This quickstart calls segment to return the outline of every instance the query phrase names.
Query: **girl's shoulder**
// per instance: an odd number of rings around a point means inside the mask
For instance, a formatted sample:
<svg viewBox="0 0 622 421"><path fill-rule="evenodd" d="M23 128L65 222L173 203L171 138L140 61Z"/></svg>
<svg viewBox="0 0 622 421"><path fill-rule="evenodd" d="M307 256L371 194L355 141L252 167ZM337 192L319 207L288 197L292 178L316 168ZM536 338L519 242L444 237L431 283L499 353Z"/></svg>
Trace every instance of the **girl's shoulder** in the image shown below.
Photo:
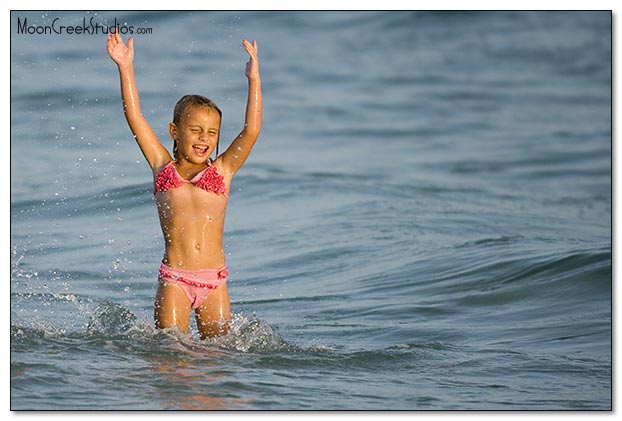
<svg viewBox="0 0 622 421"><path fill-rule="evenodd" d="M157 177L164 169L172 166L175 164L175 160L170 159L168 162L164 162L152 168L152 172L154 177Z"/></svg>
<svg viewBox="0 0 622 421"><path fill-rule="evenodd" d="M221 155L217 158L209 163L209 166L214 167L218 173L224 177L226 181L230 181L232 177L232 173L229 171L224 162Z"/></svg>

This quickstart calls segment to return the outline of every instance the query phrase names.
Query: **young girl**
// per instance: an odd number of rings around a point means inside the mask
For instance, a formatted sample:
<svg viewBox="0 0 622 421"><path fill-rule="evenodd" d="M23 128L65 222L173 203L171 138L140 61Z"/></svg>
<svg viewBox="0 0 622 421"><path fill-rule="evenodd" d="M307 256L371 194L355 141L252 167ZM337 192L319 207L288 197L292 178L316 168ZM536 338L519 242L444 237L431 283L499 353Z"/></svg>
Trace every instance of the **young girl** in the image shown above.
<svg viewBox="0 0 622 421"><path fill-rule="evenodd" d="M136 140L153 173L155 187L154 193L165 243L165 252L159 272L154 315L156 328L168 328L176 326L186 333L189 328L191 308L195 310L197 325L202 339L224 334L228 331L228 323L231 319L230 306L226 283L228 274L222 242L225 214L232 177L245 162L260 132L262 117L262 99L256 42L243 41L244 47L250 58L245 71L249 86L244 128L224 153L218 156L218 149L221 121L221 110L210 100L200 95L185 95L175 106L173 119L168 128L174 144L172 157L160 142L149 124L141 113L133 66L134 51L132 37L125 45L119 33L108 36L107 50L111 58L118 66L125 117Z"/></svg>

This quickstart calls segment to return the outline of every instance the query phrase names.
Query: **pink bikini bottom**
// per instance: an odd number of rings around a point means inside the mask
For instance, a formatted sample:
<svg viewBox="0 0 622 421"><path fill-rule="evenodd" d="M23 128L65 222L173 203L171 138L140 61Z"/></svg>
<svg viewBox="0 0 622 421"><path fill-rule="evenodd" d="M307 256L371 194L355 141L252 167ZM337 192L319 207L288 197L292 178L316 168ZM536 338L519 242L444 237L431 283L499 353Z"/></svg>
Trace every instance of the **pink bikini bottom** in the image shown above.
<svg viewBox="0 0 622 421"><path fill-rule="evenodd" d="M192 308L199 308L209 294L211 290L225 284L228 276L228 270L226 266L219 269L193 270L175 269L163 263L159 270L159 282L177 284L185 293L192 305Z"/></svg>

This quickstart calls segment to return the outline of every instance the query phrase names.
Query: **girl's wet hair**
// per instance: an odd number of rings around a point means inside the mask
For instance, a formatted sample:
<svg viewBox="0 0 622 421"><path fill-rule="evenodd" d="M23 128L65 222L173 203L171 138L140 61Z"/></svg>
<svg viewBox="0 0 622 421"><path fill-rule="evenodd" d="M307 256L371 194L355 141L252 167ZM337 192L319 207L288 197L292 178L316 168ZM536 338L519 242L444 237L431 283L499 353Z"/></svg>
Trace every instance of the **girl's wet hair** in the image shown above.
<svg viewBox="0 0 622 421"><path fill-rule="evenodd" d="M220 117L220 121L222 124L222 113L218 106L210 99L201 95L185 95L176 103L173 114L173 123L177 126L180 122L182 117L188 108L193 107L207 107L217 111ZM177 160L177 144L174 139L173 154ZM216 158L218 157L219 145L220 130L219 130L216 148Z"/></svg>

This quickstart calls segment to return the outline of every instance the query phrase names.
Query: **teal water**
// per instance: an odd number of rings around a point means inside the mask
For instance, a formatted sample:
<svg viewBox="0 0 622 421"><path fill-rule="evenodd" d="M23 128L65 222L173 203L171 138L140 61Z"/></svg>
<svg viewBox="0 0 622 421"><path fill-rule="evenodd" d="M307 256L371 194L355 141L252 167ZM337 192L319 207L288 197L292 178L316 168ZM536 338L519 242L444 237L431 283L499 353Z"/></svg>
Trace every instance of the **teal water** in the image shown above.
<svg viewBox="0 0 622 421"><path fill-rule="evenodd" d="M66 410L75 409L374 410L610 410L612 405L611 116L611 14L598 12L13 12L11 19L11 409ZM143 109L160 138L169 143L166 128L178 97L194 91L214 99L223 111L223 141L237 134L243 121L245 93L243 37L259 40L265 111L262 134L247 164L233 180L225 233L234 324L230 336L200 342L194 326L189 334L155 331L152 320L153 299L163 246L152 194L151 175L126 126L121 109L117 71L105 52L105 35L18 35L17 17L33 25L81 24L83 17L153 29L150 35L136 35L136 71Z"/></svg>

